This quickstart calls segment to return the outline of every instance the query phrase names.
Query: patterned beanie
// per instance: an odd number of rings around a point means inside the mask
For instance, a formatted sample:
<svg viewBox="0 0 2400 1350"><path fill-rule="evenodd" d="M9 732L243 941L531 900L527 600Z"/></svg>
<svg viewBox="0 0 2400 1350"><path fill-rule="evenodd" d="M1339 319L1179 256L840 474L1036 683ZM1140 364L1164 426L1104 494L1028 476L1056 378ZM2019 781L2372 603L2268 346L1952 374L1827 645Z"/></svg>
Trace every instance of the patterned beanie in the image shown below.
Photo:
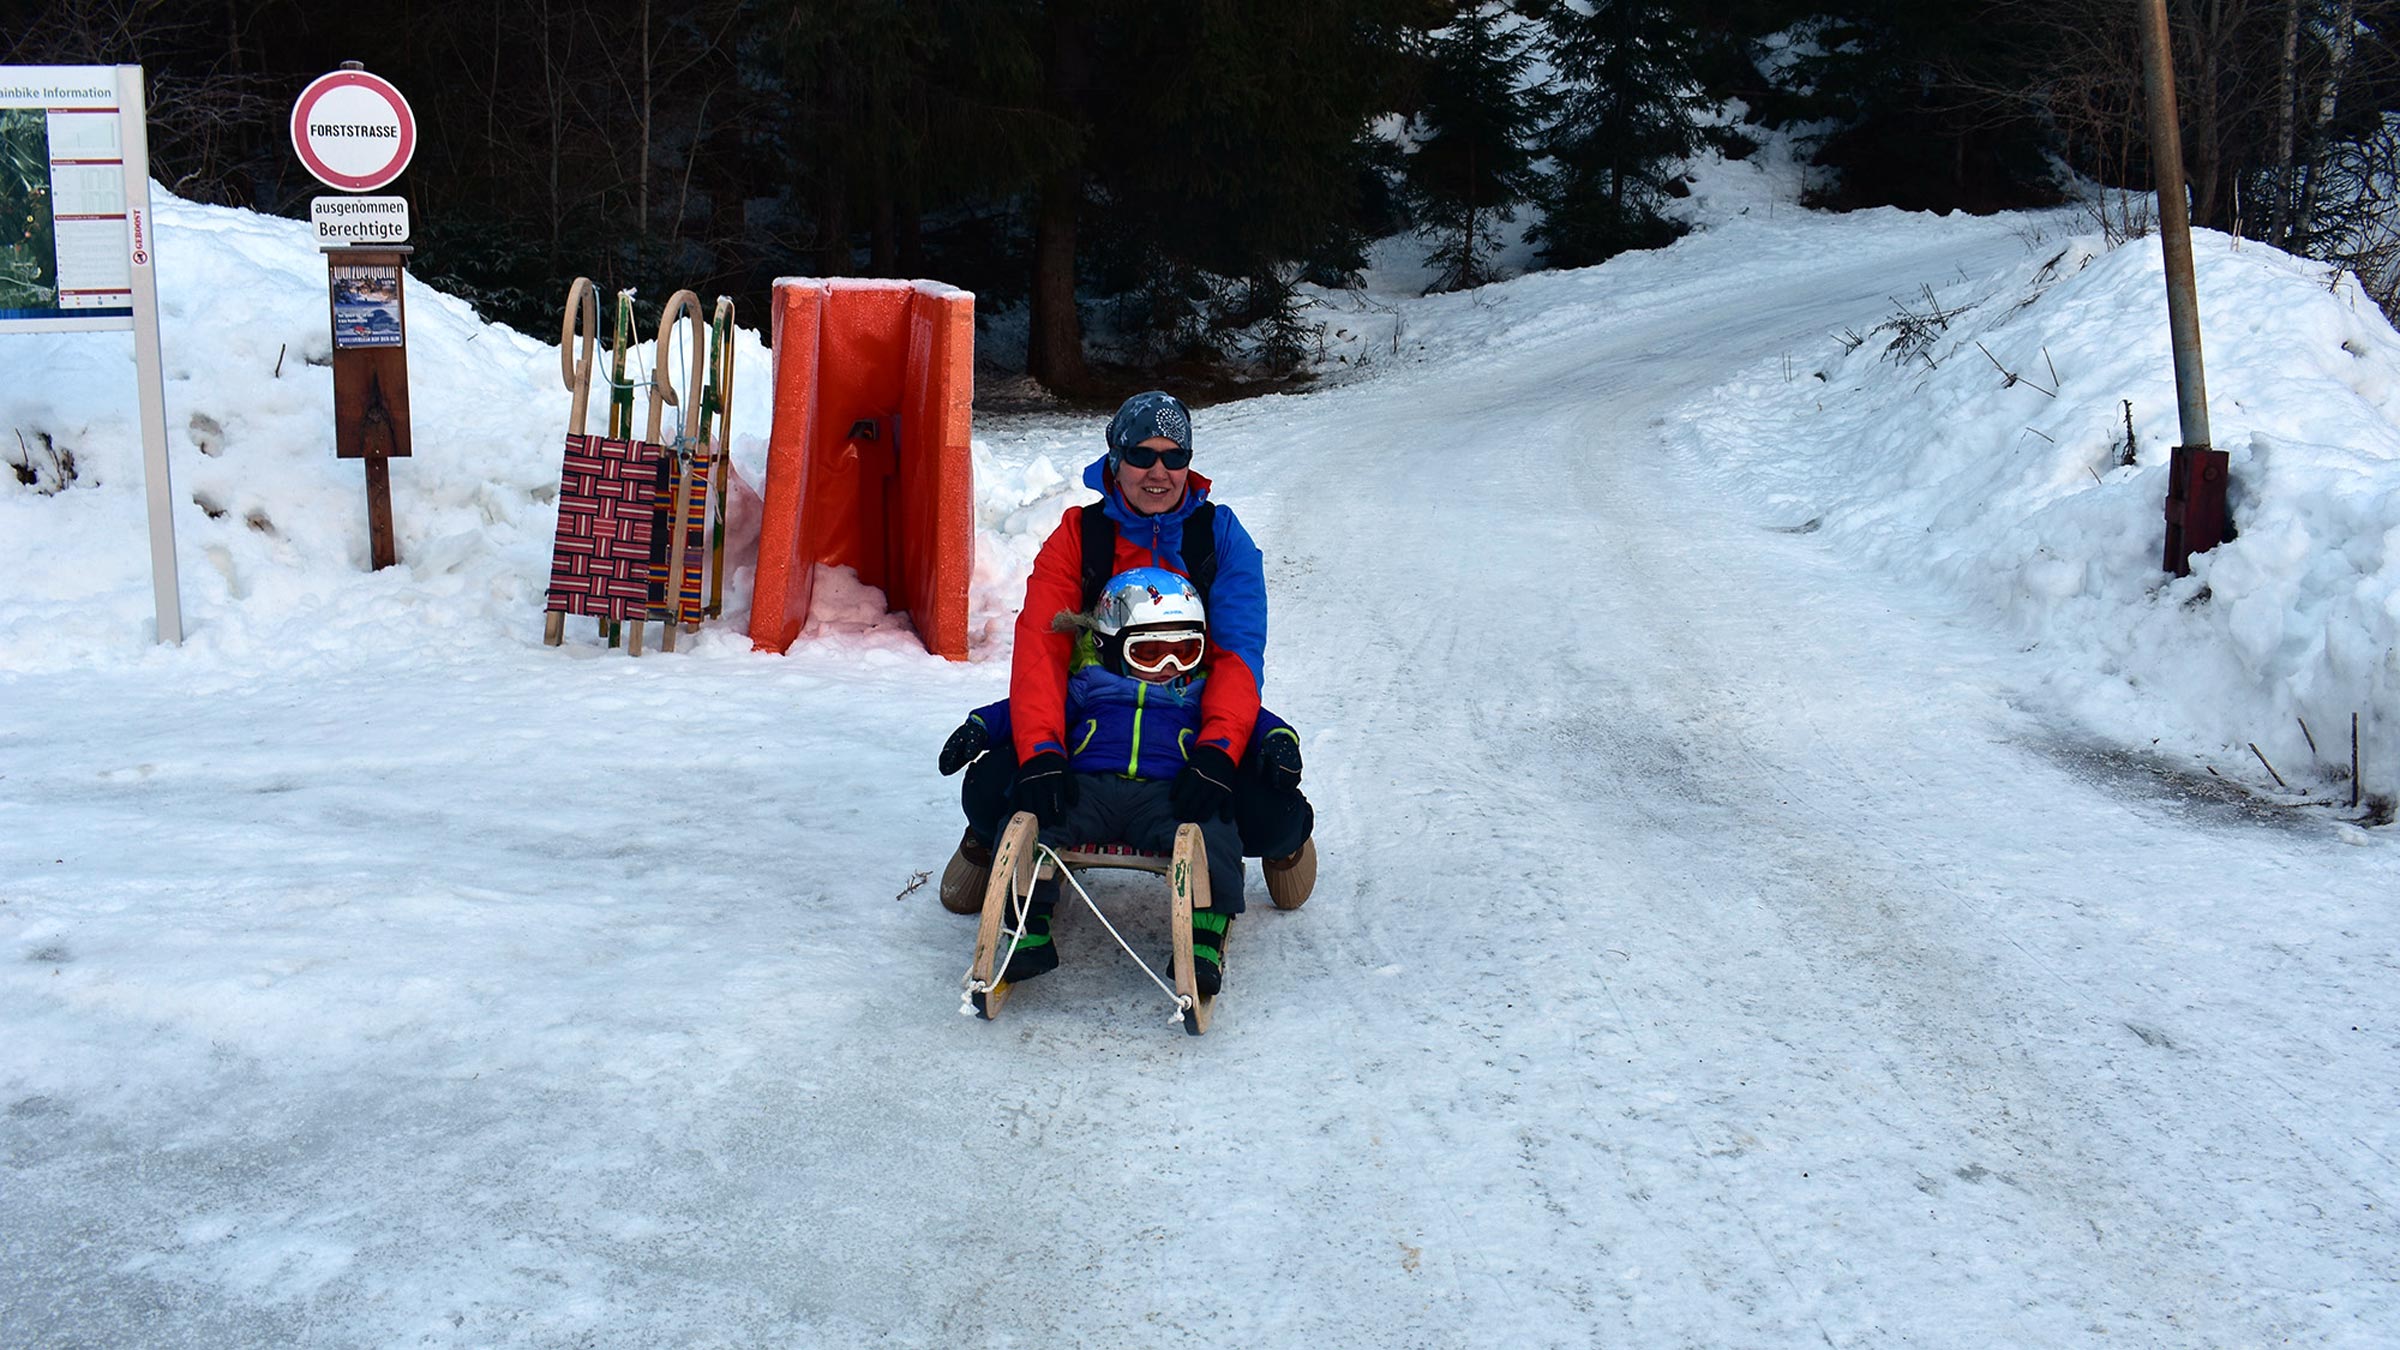
<svg viewBox="0 0 2400 1350"><path fill-rule="evenodd" d="M1115 453L1155 437L1163 437L1174 442L1176 447L1187 450L1192 448L1191 422L1188 410L1180 400L1165 392L1153 390L1134 395L1123 403L1108 425L1106 439L1113 459Z"/></svg>

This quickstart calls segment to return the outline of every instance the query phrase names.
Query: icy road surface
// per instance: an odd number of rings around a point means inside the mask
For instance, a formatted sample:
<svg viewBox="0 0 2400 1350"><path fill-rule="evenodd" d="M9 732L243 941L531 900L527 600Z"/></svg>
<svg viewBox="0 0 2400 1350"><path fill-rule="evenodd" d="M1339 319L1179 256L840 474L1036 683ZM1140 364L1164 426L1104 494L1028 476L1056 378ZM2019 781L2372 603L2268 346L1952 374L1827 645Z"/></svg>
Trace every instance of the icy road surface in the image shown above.
<svg viewBox="0 0 2400 1350"><path fill-rule="evenodd" d="M1278 914L1254 882L1212 1034L1195 1040L1085 914L1062 923L1063 966L986 1025L956 1012L974 928L931 895L958 825L933 755L959 714L1005 687L1004 646L952 668L883 633L757 658L728 633L675 657L540 648L538 615L395 632L372 608L321 641L0 678L0 1343L24 1346L1054 1346L2389 1345L2397 1327L2394 850L2318 815L2257 809L2077 734L2028 693L2040 659L1938 596L1865 571L1726 488L1690 427L1727 379L1885 313L1894 290L2022 260L2006 224L1882 219L1733 227L1618 267L1499 288L1413 363L1319 393L1202 410L1203 465L1265 546L1274 605L1267 701L1305 730L1323 873L1306 909ZM1166 946L1149 882L1112 874L1094 885L1146 955ZM979 423L1004 457L1063 424Z"/></svg>

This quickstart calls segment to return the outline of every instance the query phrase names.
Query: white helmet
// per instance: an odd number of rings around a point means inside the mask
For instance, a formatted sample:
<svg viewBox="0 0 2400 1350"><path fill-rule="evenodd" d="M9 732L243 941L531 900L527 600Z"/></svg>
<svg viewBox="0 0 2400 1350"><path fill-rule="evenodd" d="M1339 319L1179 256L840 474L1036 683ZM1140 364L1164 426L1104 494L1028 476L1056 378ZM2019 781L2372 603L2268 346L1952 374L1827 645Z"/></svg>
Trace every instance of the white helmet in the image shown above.
<svg viewBox="0 0 2400 1350"><path fill-rule="evenodd" d="M1116 574L1104 584L1092 618L1102 641L1104 661L1119 673L1152 680L1170 679L1197 671L1206 655L1205 605L1187 578L1158 567L1140 567Z"/></svg>
<svg viewBox="0 0 2400 1350"><path fill-rule="evenodd" d="M1205 628L1205 606L1187 578L1159 567L1138 567L1115 574L1105 582L1093 613L1097 631L1105 637L1116 637L1127 629L1165 625L1190 628Z"/></svg>

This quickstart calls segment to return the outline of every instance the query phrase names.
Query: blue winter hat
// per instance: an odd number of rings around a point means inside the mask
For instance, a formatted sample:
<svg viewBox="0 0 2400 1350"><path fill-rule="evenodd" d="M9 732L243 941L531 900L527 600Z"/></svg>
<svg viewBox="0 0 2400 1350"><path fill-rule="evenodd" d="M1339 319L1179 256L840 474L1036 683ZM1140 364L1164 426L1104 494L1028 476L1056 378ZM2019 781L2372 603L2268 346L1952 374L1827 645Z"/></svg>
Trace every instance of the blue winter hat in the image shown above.
<svg viewBox="0 0 2400 1350"><path fill-rule="evenodd" d="M1112 455L1154 437L1162 437L1173 441L1176 447L1188 451L1192 449L1191 421L1188 410L1180 400L1166 392L1153 390L1134 395L1123 403L1108 425L1106 439Z"/></svg>

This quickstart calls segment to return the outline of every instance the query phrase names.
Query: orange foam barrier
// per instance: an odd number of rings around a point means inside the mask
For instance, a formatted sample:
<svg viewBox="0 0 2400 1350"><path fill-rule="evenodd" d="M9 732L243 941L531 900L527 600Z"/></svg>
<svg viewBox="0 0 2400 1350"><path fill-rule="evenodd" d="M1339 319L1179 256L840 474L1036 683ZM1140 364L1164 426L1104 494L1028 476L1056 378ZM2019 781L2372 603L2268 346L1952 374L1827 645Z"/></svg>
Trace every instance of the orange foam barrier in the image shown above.
<svg viewBox="0 0 2400 1350"><path fill-rule="evenodd" d="M785 652L809 619L815 565L852 566L863 583L882 589L894 609L906 610L928 651L953 660L966 660L973 493L970 441L974 296L938 283L847 279L782 279L774 287L772 331L776 384L750 633L757 649Z"/></svg>

